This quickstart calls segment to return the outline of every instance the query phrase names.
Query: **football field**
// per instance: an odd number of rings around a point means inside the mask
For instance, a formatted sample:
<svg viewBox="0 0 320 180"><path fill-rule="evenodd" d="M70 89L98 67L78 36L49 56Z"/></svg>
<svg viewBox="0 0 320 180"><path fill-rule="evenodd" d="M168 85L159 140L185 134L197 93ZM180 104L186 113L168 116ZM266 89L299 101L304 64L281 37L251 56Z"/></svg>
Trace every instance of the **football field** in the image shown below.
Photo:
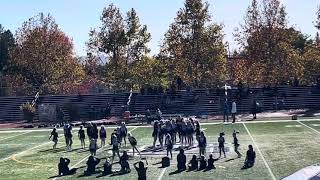
<svg viewBox="0 0 320 180"><path fill-rule="evenodd" d="M215 179L268 180L281 179L305 167L316 164L320 162L320 120L313 120L287 121L240 122L235 124L210 123L202 124L201 127L206 133L208 145L207 150L207 157L211 151L215 159L218 157L217 148L217 139L220 132L225 131L227 158L222 158L215 162L216 169L208 171L186 171L179 173L175 173L176 167L176 159L177 151L174 153L170 168L161 168L161 157L165 156L166 151L154 152L147 151L148 147L152 145L153 139L151 135L153 128L148 126L129 126L128 129L137 139L139 148L142 152L142 157L146 157L149 163L149 167L147 173L147 179L156 180L179 179L179 180L208 179ZM30 130L20 129L6 129L0 130L0 179L7 180L19 179L28 180L35 179L39 180L46 179L72 179L76 180L89 179L107 179L122 180L137 179L137 174L133 167L133 163L139 160L138 156L132 157L129 162L132 170L130 174L101 176L101 172L91 176L83 176L83 173L86 168L86 162L89 154L88 150L84 150L80 149L80 143L77 137L77 132L76 127L73 131L73 149L70 153L65 150L65 144L62 130L59 128L59 141L57 149L52 150L53 143L48 140L51 129ZM76 174L70 176L56 177L57 173L57 166L60 157L68 157L71 161L69 167L78 168ZM247 149L248 144L252 144L256 153L256 162L254 167L245 170L241 170ZM115 127L108 127L107 132L107 146L97 151L97 157L103 159L98 166L98 170L103 170L103 164L106 158L112 155L109 144L110 135ZM240 152L243 156L239 159L233 150L232 137L233 130L239 131L238 137L240 145ZM192 154L198 155L198 149L196 147L187 149L187 163L191 158ZM121 150L128 150L130 155L132 155L130 145L126 146L122 145ZM121 169L117 163L113 166L113 170ZM97 144L100 145L99 139Z"/></svg>

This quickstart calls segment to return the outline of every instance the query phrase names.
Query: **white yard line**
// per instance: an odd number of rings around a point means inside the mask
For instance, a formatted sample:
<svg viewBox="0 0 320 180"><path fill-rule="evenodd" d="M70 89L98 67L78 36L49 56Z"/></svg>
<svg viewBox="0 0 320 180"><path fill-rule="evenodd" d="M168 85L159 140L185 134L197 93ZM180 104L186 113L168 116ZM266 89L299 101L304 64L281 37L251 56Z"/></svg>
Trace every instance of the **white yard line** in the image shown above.
<svg viewBox="0 0 320 180"><path fill-rule="evenodd" d="M26 132L12 136L0 139L0 141L9 139L19 136L29 133L32 133L30 131L28 132Z"/></svg>
<svg viewBox="0 0 320 180"><path fill-rule="evenodd" d="M161 180L167 168L164 168L161 172L161 173L157 180Z"/></svg>
<svg viewBox="0 0 320 180"><path fill-rule="evenodd" d="M6 158L0 159L0 162L8 160L12 157L14 156L18 156L25 153L32 151L32 150L48 144L53 142L51 142L50 140L50 142L46 142L33 147L28 149L15 154L13 154Z"/></svg>
<svg viewBox="0 0 320 180"><path fill-rule="evenodd" d="M234 123L237 124L241 124L262 123L273 123L290 122L294 122L297 120L265 120L261 121L258 120L254 121L241 121ZM10 133L26 131L29 132L49 132L53 130L51 129L23 129L19 130L6 130L0 131L0 136L1 134L2 133ZM130 128L134 128L138 127L145 128L153 128L153 126L151 125L137 125L131 126L129 125L126 127ZM202 123L200 122L201 125L214 125L223 124L222 120L217 122L210 122ZM298 120L303 122L306 121L320 121L320 119L301 119L303 120ZM118 126L110 126L105 128L109 129L113 129L117 127ZM56 129L59 131L60 131L64 130L61 128ZM79 130L79 128L73 128L73 130ZM229 124L231 124L230 122Z"/></svg>
<svg viewBox="0 0 320 180"><path fill-rule="evenodd" d="M88 159L91 155L88 155L82 159L71 167L72 168L70 169L75 168L84 161ZM133 131L139 127L136 127L134 128L127 132L129 133ZM105 147L98 149L97 152L99 152L103 150L104 148ZM55 177L54 179L53 177L53 180L57 180L58 178L59 177Z"/></svg>
<svg viewBox="0 0 320 180"><path fill-rule="evenodd" d="M306 127L310 129L319 134L320 134L320 131L317 130L299 121L297 121L297 122Z"/></svg>
<svg viewBox="0 0 320 180"><path fill-rule="evenodd" d="M263 155L262 154L262 153L259 148L252 136L250 132L246 126L244 122L243 125L245 128L253 143L260 155L262 159L270 174L272 178L272 180L276 180L275 176L272 171L265 159Z"/></svg>

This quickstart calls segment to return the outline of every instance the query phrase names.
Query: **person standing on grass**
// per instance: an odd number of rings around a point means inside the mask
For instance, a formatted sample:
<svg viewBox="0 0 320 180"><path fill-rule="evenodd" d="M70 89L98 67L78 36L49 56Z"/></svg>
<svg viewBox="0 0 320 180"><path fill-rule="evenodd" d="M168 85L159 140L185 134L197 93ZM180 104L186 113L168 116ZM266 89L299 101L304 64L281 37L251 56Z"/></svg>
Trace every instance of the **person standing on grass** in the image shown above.
<svg viewBox="0 0 320 180"><path fill-rule="evenodd" d="M99 132L100 137L101 141L101 147L104 147L105 146L105 142L107 134L106 129L104 126L105 125L102 125Z"/></svg>
<svg viewBox="0 0 320 180"><path fill-rule="evenodd" d="M86 148L85 147L85 133L83 128L83 124L82 126L81 124L80 129L78 132L78 136L80 140L82 149Z"/></svg>
<svg viewBox="0 0 320 180"><path fill-rule="evenodd" d="M68 124L64 124L63 128L64 132L65 141L66 145L66 149L68 150L69 143L69 139L67 134L68 132Z"/></svg>
<svg viewBox="0 0 320 180"><path fill-rule="evenodd" d="M199 156L204 155L206 154L206 150L207 142L206 137L203 131L201 131L200 134L198 141L199 151Z"/></svg>
<svg viewBox="0 0 320 180"><path fill-rule="evenodd" d="M156 143L158 138L159 130L159 121L154 121L153 130L152 137L154 138L153 143L153 149L155 149Z"/></svg>
<svg viewBox="0 0 320 180"><path fill-rule="evenodd" d="M92 138L90 141L89 150L92 156L96 156L97 146L97 141L96 140Z"/></svg>
<svg viewBox="0 0 320 180"><path fill-rule="evenodd" d="M177 156L177 167L178 171L182 171L186 170L186 155L184 154L184 150L182 149L180 149L180 151L178 155Z"/></svg>
<svg viewBox="0 0 320 180"><path fill-rule="evenodd" d="M55 127L54 129L53 127L53 129L49 138L50 141L52 136L53 137L52 140L54 142L53 149L57 149L56 148L58 141L58 134Z"/></svg>
<svg viewBox="0 0 320 180"><path fill-rule="evenodd" d="M256 116L258 109L258 102L255 100L254 99L251 110L253 116L253 120L254 119L258 118Z"/></svg>
<svg viewBox="0 0 320 180"><path fill-rule="evenodd" d="M199 141L200 134L201 130L200 124L198 120L196 120L195 123L195 128L196 140Z"/></svg>
<svg viewBox="0 0 320 180"><path fill-rule="evenodd" d="M70 170L68 166L69 166L70 162L70 159L61 157L60 160L59 164L58 165L58 176L62 176L75 174L76 173L76 169L74 168Z"/></svg>
<svg viewBox="0 0 320 180"><path fill-rule="evenodd" d="M183 121L181 125L181 145L184 146L182 145L187 144L187 125L186 121Z"/></svg>
<svg viewBox="0 0 320 180"><path fill-rule="evenodd" d="M138 180L144 180L148 179L146 178L146 174L148 167L148 163L146 158L146 167L142 161L136 162L135 161L134 166L138 174ZM139 164L138 168L137 165L137 164Z"/></svg>
<svg viewBox="0 0 320 180"><path fill-rule="evenodd" d="M122 144L122 138L124 141L125 147L126 145L126 140L127 132L127 128L125 122L122 122L120 129L120 141Z"/></svg>
<svg viewBox="0 0 320 180"><path fill-rule="evenodd" d="M67 150L70 151L72 150L72 146L73 142L72 137L72 127L69 123L67 127L66 137L68 140Z"/></svg>
<svg viewBox="0 0 320 180"><path fill-rule="evenodd" d="M225 133L220 133L220 135L218 139L219 149L219 159L221 156L221 152L225 153L224 154L225 159L226 157L224 146L225 141L224 134Z"/></svg>
<svg viewBox="0 0 320 180"><path fill-rule="evenodd" d="M114 135L112 135L112 155L113 153L112 158L112 163L116 154L117 154L119 159L120 159L119 148L119 142L117 137L114 133Z"/></svg>
<svg viewBox="0 0 320 180"><path fill-rule="evenodd" d="M186 131L187 137L187 142L189 146L193 146L193 142L194 138L193 139L194 131L194 125L193 125L191 120L188 120L187 123Z"/></svg>
<svg viewBox="0 0 320 180"><path fill-rule="evenodd" d="M97 142L99 131L96 123L93 123L92 132L92 138L96 140Z"/></svg>
<svg viewBox="0 0 320 180"><path fill-rule="evenodd" d="M177 131L177 125L175 120L173 119L171 120L172 128L172 139L174 144L176 144L176 137L177 133L178 129Z"/></svg>
<svg viewBox="0 0 320 180"><path fill-rule="evenodd" d="M172 160L172 154L173 144L172 139L169 133L167 136L166 134L165 142L167 150L167 155L169 158L169 154L170 152L170 156Z"/></svg>
<svg viewBox="0 0 320 180"><path fill-rule="evenodd" d="M132 146L133 152L133 156L134 158L135 150L139 153L140 157L141 156L140 152L137 148L136 145L137 147L137 141L135 137L131 135L133 134L129 133L128 134L128 140L131 146Z"/></svg>
<svg viewBox="0 0 320 180"><path fill-rule="evenodd" d="M237 107L236 102L232 102L232 107L231 111L233 120L232 123L235 123L236 119Z"/></svg>
<svg viewBox="0 0 320 180"><path fill-rule="evenodd" d="M161 148L163 148L163 141L165 133L165 128L162 120L161 119L159 126L159 130L158 137L160 144Z"/></svg>
<svg viewBox="0 0 320 180"><path fill-rule="evenodd" d="M90 142L90 141L92 137L92 133L93 135L92 130L93 132L93 126L91 122L89 122L89 123L86 130L87 132L87 134L89 142Z"/></svg>
<svg viewBox="0 0 320 180"><path fill-rule="evenodd" d="M241 156L241 155L239 151L238 150L238 149L240 145L238 141L237 134L238 133L240 133L234 130L233 135L232 133L233 137L234 150L237 154L239 159Z"/></svg>

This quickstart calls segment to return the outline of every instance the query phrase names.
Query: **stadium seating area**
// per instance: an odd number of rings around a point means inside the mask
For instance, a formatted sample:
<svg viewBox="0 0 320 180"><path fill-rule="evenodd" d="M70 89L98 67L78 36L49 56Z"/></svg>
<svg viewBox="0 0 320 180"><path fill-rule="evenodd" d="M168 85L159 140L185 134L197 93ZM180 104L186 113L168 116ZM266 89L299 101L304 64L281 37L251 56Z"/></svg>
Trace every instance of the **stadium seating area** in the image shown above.
<svg viewBox="0 0 320 180"><path fill-rule="evenodd" d="M172 94L142 93L133 93L130 103L129 109L132 115L139 114L144 114L148 108L153 112L159 107L164 114L173 114L198 115L212 115L221 114L223 110L224 94L224 90L215 90L197 89L190 91L182 90ZM238 112L249 112L254 98L260 105L262 111L269 111L283 109L295 109L318 108L320 103L320 88L316 87L279 87L275 88L255 88L245 89L240 92L237 88L228 90L228 94L229 102L236 101ZM94 107L95 114L99 114L101 110L108 102L111 107L111 115L120 116L123 114L130 93L109 93L105 94L83 95L66 95L40 96L36 104L52 104L62 108L67 119L68 113L65 108L66 104L76 105L81 119L88 119L92 110L91 106ZM28 97L0 97L0 120L10 121L23 120L23 115L19 108L22 103L33 100L32 96Z"/></svg>

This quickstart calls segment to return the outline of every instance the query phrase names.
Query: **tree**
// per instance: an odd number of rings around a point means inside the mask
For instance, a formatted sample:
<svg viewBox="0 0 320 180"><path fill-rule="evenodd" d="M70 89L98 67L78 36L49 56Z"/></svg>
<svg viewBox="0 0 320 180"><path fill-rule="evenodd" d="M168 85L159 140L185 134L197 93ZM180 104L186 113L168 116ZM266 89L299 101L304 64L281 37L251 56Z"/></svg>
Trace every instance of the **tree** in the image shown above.
<svg viewBox="0 0 320 180"><path fill-rule="evenodd" d="M0 23L0 74L4 74L4 72L8 65L9 58L9 50L13 48L14 46L14 39L13 35L10 30L4 30Z"/></svg>
<svg viewBox="0 0 320 180"><path fill-rule="evenodd" d="M292 27L288 27L287 22L285 7L281 4L279 0L262 0L260 5L257 0L253 0L251 5L248 8L247 13L244 19L244 23L241 27L241 30L236 33L236 40L239 42L250 65L248 72L248 77L252 77L256 80L252 81L248 78L248 84L265 85L271 85L286 84L291 79L300 77L302 74L304 66L300 55L304 50L303 43L304 38L303 35Z"/></svg>
<svg viewBox="0 0 320 180"><path fill-rule="evenodd" d="M67 84L77 84L82 78L84 74L82 67L73 54L73 45L71 39L62 32L54 20L52 16L40 13L39 15L31 18L27 21L23 23L22 27L17 31L16 38L16 45L10 53L11 57L10 62L10 70L11 74L6 78L19 81L21 86L31 86L34 90L26 93L33 93L36 88L42 93L63 93L63 88ZM14 81L13 86L17 86L16 82ZM20 89L23 87L17 87Z"/></svg>
<svg viewBox="0 0 320 180"><path fill-rule="evenodd" d="M169 74L171 81L175 77L179 77L190 86L197 87L209 87L223 84L226 77L226 57L225 59L226 52L223 40L222 26L210 21L210 15L208 10L209 4L200 0L186 0L184 7L178 11L177 16L174 23L171 24L169 29L165 36L160 55L165 61L169 70Z"/></svg>
<svg viewBox="0 0 320 180"><path fill-rule="evenodd" d="M147 31L147 26L141 26L136 12L133 8L128 12L125 21L119 9L112 4L105 8L100 19L102 23L98 30L93 30L89 33L90 37L88 44L88 51L96 56L101 56L101 54L107 58L105 81L108 83L111 88L124 89L128 89L130 85L130 80L131 76L128 72L131 63L142 60L145 55L150 51L146 45L150 40L150 35Z"/></svg>

